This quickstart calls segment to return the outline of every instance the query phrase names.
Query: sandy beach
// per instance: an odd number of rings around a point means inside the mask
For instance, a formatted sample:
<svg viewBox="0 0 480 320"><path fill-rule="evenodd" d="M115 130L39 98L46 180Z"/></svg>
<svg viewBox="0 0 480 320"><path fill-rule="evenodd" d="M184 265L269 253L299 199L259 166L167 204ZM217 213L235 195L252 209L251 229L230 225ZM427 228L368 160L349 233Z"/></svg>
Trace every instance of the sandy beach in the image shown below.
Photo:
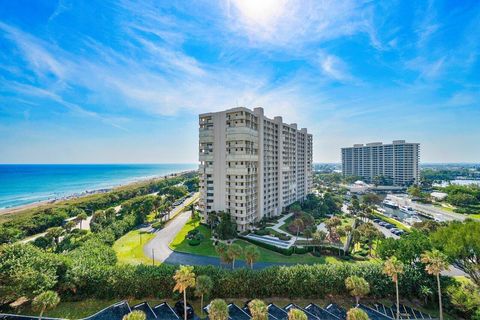
<svg viewBox="0 0 480 320"><path fill-rule="evenodd" d="M31 209L43 207L47 208L49 206L53 204L57 204L63 202L97 194L106 193L118 189L126 187L132 186L139 183L147 183L151 181L163 179L196 171L194 170L188 170L186 171L182 171L166 175L152 177L148 177L136 179L127 183L119 184L114 186L110 188L104 188L96 190L88 190L82 193L78 193L55 199L51 199L39 201L32 203L19 206L12 207L6 208L0 208L0 215L12 214L26 210Z"/></svg>

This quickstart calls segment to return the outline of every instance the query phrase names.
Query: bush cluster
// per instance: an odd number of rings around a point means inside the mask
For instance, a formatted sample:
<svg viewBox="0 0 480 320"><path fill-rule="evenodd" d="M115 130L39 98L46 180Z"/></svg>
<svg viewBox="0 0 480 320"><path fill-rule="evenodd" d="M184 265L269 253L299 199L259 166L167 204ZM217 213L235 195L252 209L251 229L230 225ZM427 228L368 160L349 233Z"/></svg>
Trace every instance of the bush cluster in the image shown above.
<svg viewBox="0 0 480 320"><path fill-rule="evenodd" d="M194 230L189 231L187 235L188 244L191 246L198 246L204 238L204 236L198 229L194 229Z"/></svg>
<svg viewBox="0 0 480 320"><path fill-rule="evenodd" d="M10 299L14 299L18 296L51 289L58 291L66 298L79 299L79 298L120 299L129 297L142 298L154 297L161 298L171 298L174 284L173 275L177 266L165 264L159 266L135 265L117 265L115 255L112 249L98 242L92 240L65 255L55 255L36 248L29 244L25 245L21 244L9 245L0 248L0 291L7 292ZM196 275L208 275L214 282L212 297L256 297L321 298L326 296L347 294L344 280L351 275L361 276L370 283L372 295L376 297L386 297L394 294L394 286L390 279L382 273L382 264L370 263L298 265L287 267L272 267L260 270L242 269L231 270L210 266L195 266ZM400 278L400 286L403 296L414 297L419 295L419 284L431 279L421 270L408 267Z"/></svg>

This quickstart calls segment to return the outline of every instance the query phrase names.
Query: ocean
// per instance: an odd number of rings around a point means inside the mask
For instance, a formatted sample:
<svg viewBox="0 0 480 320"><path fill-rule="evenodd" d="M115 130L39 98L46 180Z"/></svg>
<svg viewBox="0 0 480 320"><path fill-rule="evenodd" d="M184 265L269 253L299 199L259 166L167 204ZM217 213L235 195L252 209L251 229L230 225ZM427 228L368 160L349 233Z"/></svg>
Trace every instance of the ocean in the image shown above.
<svg viewBox="0 0 480 320"><path fill-rule="evenodd" d="M62 198L90 191L105 189L140 180L188 170L194 170L198 168L198 164L0 164L0 208L10 208L42 201Z"/></svg>

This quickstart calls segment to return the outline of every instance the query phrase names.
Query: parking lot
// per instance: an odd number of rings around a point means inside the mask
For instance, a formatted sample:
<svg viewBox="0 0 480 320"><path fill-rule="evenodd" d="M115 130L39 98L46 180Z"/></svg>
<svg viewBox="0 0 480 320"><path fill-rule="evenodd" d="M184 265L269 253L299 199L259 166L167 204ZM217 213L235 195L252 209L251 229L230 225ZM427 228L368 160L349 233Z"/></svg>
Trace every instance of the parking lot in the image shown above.
<svg viewBox="0 0 480 320"><path fill-rule="evenodd" d="M386 236L384 237L389 237L397 239L403 234L405 234L403 230L396 229L394 225L387 223L379 219L374 219L369 221L380 231Z"/></svg>

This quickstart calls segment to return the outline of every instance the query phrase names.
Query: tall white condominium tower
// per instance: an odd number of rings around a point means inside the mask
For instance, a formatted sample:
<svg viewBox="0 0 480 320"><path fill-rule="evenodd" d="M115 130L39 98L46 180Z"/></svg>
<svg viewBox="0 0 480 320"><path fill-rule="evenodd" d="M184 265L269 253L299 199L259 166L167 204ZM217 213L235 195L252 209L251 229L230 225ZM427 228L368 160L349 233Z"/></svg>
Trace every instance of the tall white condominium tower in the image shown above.
<svg viewBox="0 0 480 320"><path fill-rule="evenodd" d="M307 133L306 127L298 130L296 124L283 124L281 116L270 119L264 116L263 108L250 109L239 107L224 111L201 114L199 118L199 138L200 206L205 215L212 211L229 213L240 232L249 229L255 221L259 221L263 217L278 216L286 206L298 200L303 200L310 191L312 183L312 135Z"/></svg>
<svg viewBox="0 0 480 320"><path fill-rule="evenodd" d="M391 181L394 185L405 186L419 181L419 163L420 143L408 143L403 140L396 140L389 144L383 144L379 142L365 144L356 144L352 147L342 148L342 168L343 176L358 176L364 178L366 181L371 182L383 177L384 181Z"/></svg>

